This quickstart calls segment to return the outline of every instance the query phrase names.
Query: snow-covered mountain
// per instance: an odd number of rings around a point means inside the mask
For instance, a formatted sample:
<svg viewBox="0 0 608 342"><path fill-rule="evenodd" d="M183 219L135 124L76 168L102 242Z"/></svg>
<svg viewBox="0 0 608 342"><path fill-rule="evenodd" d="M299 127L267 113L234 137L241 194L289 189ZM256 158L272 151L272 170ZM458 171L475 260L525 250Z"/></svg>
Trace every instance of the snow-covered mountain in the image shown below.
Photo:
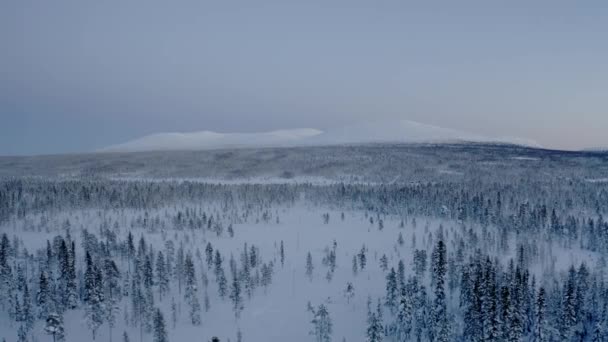
<svg viewBox="0 0 608 342"><path fill-rule="evenodd" d="M220 133L209 131L204 131L185 133L159 133L146 136L120 144L109 146L99 151L106 152L125 152L148 151L179 150L197 150L227 148L285 146L291 146L322 133L320 130L304 128L306 129L291 129L257 133Z"/></svg>
<svg viewBox="0 0 608 342"><path fill-rule="evenodd" d="M468 133L448 128L439 127L408 120L391 121L380 121L359 123L329 130L315 138L318 143L337 144L369 143L378 142L429 142L458 140L477 141L482 140L482 137Z"/></svg>
<svg viewBox="0 0 608 342"><path fill-rule="evenodd" d="M541 147L538 143L526 139L516 138L491 138L453 129L424 124L408 120L391 120L359 123L325 131L310 128L298 129L290 129L256 133L218 133L210 131L205 131L186 133L160 133L146 136L120 144L109 146L99 151L106 152L122 152L176 150L199 150L225 148L259 147L301 146L377 143L455 142L459 141L509 143L534 147Z"/></svg>

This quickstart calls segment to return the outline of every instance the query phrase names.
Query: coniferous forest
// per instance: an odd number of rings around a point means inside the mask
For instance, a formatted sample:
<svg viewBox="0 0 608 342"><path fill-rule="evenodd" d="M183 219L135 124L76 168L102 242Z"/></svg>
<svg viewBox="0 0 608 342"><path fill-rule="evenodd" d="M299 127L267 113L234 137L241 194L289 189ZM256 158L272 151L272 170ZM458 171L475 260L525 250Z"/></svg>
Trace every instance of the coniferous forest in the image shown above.
<svg viewBox="0 0 608 342"><path fill-rule="evenodd" d="M165 155L161 153L113 154L0 159L0 341L241 341L537 341L608 341L608 153L544 151L520 146L464 145L404 145L191 152Z"/></svg>

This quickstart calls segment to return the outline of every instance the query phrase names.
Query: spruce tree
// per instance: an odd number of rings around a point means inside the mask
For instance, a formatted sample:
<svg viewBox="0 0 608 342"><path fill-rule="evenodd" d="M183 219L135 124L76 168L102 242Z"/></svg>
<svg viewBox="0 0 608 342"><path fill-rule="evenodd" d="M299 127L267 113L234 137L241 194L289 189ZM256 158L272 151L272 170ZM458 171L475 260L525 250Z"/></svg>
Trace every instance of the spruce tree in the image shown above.
<svg viewBox="0 0 608 342"><path fill-rule="evenodd" d="M85 286L84 301L86 305L85 310L85 318L88 326L92 333L93 340L95 340L97 330L103 322L104 307L103 304L104 299L102 285L102 277L101 272L98 267L94 264L90 254L87 251L86 256Z"/></svg>
<svg viewBox="0 0 608 342"><path fill-rule="evenodd" d="M41 271L40 275L39 282L38 290L36 296L36 303L38 310L38 319L46 319L50 311L50 307L51 303L48 301L50 300L49 295L49 287L47 275L45 271Z"/></svg>
<svg viewBox="0 0 608 342"><path fill-rule="evenodd" d="M46 333L53 336L53 342L63 341L64 336L64 332L63 319L59 314L55 313L50 313L46 319L46 324L44 330Z"/></svg>
<svg viewBox="0 0 608 342"><path fill-rule="evenodd" d="M573 265L571 266L566 283L564 286L562 305L562 313L560 319L561 324L560 337L564 340L570 339L572 336L574 327L577 323L576 300L576 272Z"/></svg>
<svg viewBox="0 0 608 342"><path fill-rule="evenodd" d="M535 321L534 329L533 334L533 342L543 342L548 341L546 314L545 290L542 286L538 291L538 295L536 300Z"/></svg>
<svg viewBox="0 0 608 342"><path fill-rule="evenodd" d="M31 297L29 287L26 282L23 287L24 287L23 292L22 315L22 319L23 325L27 332L31 331L34 325L35 319L31 301Z"/></svg>
<svg viewBox="0 0 608 342"><path fill-rule="evenodd" d="M380 316L380 311L374 312L371 310L370 303L370 299L368 299L368 326L366 332L366 342L379 342L383 341L384 334L384 330Z"/></svg>
<svg viewBox="0 0 608 342"><path fill-rule="evenodd" d="M433 308L434 317L433 322L433 335L436 341L447 342L449 338L449 325L447 315L445 288L445 280L447 260L446 257L446 249L445 244L442 239L439 239L434 252L434 260L433 271L435 282L435 298Z"/></svg>
<svg viewBox="0 0 608 342"><path fill-rule="evenodd" d="M280 245L280 257L281 267L285 266L284 265L285 257L284 245L283 240L281 240Z"/></svg>
<svg viewBox="0 0 608 342"><path fill-rule="evenodd" d="M104 260L104 274L103 281L105 309L105 320L107 321L109 330L110 342L112 339L112 330L116 322L116 317L120 311L118 305L121 293L119 283L120 274L114 261L108 258Z"/></svg>
<svg viewBox="0 0 608 342"><path fill-rule="evenodd" d="M313 318L311 322L313 326L313 328L310 333L311 335L315 336L315 342L331 342L331 336L333 332L333 325L327 308L324 304L320 304L317 309L312 308L309 302L309 311L313 314Z"/></svg>
<svg viewBox="0 0 608 342"><path fill-rule="evenodd" d="M69 309L75 309L78 304L78 292L76 280L76 267L75 246L75 242L71 240L70 247L68 249L68 253L66 274L66 307Z"/></svg>
<svg viewBox="0 0 608 342"><path fill-rule="evenodd" d="M310 281L312 281L313 275L314 266L313 265L312 256L310 252L308 252L306 259L306 276L308 277Z"/></svg>
<svg viewBox="0 0 608 342"><path fill-rule="evenodd" d="M198 296L198 289L196 283L196 279L194 266L190 253L186 257L184 265L185 281L185 298L186 302L189 307L189 312L190 320L193 325L197 326L201 324L201 309L200 302Z"/></svg>
<svg viewBox="0 0 608 342"><path fill-rule="evenodd" d="M397 314L394 328L396 340L400 342L408 341L410 337L412 329L413 307L413 289L416 287L414 278L409 280L407 286L403 286L400 293Z"/></svg>
<svg viewBox="0 0 608 342"><path fill-rule="evenodd" d="M153 342L168 342L168 337L165 320L161 311L158 307L155 311L154 315Z"/></svg>
<svg viewBox="0 0 608 342"><path fill-rule="evenodd" d="M206 246L205 251L207 267L208 267L210 270L213 265L213 261L214 251L212 246L210 242L208 242Z"/></svg>
<svg viewBox="0 0 608 342"><path fill-rule="evenodd" d="M232 282L230 288L230 300L231 298L234 313L237 318L240 316L240 313L243 309L243 301L241 287L241 283L236 272L232 277Z"/></svg>
<svg viewBox="0 0 608 342"><path fill-rule="evenodd" d="M159 293L159 300L162 301L163 297L169 290L169 277L166 266L164 254L159 250L157 257L156 266L156 271L157 281Z"/></svg>
<svg viewBox="0 0 608 342"><path fill-rule="evenodd" d="M396 310L398 305L397 300L398 302L398 295L397 276L393 267L391 269L386 277L386 293L385 304L393 314Z"/></svg>

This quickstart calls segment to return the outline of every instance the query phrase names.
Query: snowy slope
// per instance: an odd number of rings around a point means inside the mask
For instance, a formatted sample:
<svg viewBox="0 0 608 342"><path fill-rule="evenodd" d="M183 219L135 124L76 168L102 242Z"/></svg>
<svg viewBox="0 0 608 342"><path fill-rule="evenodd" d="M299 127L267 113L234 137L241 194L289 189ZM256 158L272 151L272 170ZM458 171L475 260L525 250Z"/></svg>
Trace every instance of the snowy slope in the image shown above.
<svg viewBox="0 0 608 342"><path fill-rule="evenodd" d="M120 144L107 147L101 150L104 152L124 152L147 151L178 150L193 150L227 148L281 146L285 145L290 146L311 137L321 134L322 132L317 129L303 129L279 130L270 132L254 133L218 133L210 131L203 131L187 133L160 133L146 136Z"/></svg>
<svg viewBox="0 0 608 342"><path fill-rule="evenodd" d="M439 142L453 142L457 141L499 143L506 143L536 147L540 147L539 143L527 139L512 137L501 137L497 138L478 135L463 131L425 124L409 120L387 120L383 121L379 121L360 123L330 130L314 137L316 143L325 144L348 144L371 143L389 143L393 142L402 143Z"/></svg>
<svg viewBox="0 0 608 342"><path fill-rule="evenodd" d="M307 128L303 129L290 129L257 133L218 133L210 131L206 131L187 133L162 133L150 135L121 144L107 147L99 151L106 152L127 152L165 150L195 150L248 147L275 147L350 144L379 143L449 142L460 141L509 143L537 147L541 146L536 142L519 138L496 138L486 137L457 130L424 124L407 120L378 121L359 123L325 131Z"/></svg>
<svg viewBox="0 0 608 342"><path fill-rule="evenodd" d="M329 130L315 138L318 143L339 144L366 143L383 142L430 142L454 140L481 141L485 138L478 136L452 129L429 125L407 120L399 120L397 121L380 121L360 123L342 127L337 129Z"/></svg>

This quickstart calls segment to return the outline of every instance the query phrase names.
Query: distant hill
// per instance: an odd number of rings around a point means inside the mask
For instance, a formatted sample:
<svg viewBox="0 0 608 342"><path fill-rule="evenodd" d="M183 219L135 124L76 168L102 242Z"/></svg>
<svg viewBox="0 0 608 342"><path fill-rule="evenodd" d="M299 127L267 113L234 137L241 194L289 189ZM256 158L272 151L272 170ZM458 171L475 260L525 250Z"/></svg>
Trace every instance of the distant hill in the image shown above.
<svg viewBox="0 0 608 342"><path fill-rule="evenodd" d="M407 120L394 120L359 123L325 131L310 128L298 129L288 129L255 133L220 133L209 131L204 131L185 133L157 133L103 148L98 152L131 152L181 150L202 150L232 148L277 147L310 146L375 143L415 143L454 142L462 141L492 143L506 143L534 147L541 147L537 142L520 138L500 137L496 138L477 135L457 130L424 124Z"/></svg>

